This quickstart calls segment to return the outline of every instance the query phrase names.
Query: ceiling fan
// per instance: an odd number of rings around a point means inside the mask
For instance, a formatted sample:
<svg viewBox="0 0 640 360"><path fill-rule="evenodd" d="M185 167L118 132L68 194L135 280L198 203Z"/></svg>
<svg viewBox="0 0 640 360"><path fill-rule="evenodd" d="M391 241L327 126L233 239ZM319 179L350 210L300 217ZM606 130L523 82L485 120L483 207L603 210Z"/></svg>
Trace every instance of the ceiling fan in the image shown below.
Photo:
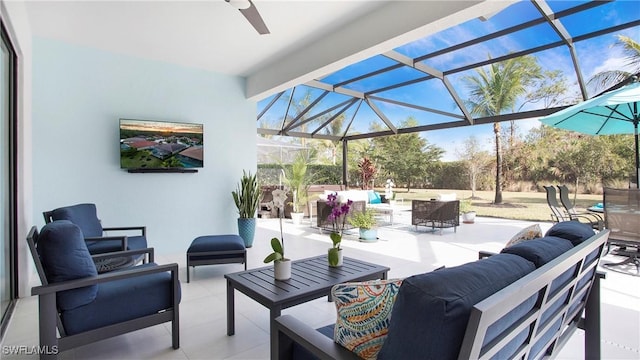
<svg viewBox="0 0 640 360"><path fill-rule="evenodd" d="M270 32L259 13L255 5L251 0L224 0L228 3L235 8L239 10L242 14L256 30L260 35L270 34Z"/></svg>

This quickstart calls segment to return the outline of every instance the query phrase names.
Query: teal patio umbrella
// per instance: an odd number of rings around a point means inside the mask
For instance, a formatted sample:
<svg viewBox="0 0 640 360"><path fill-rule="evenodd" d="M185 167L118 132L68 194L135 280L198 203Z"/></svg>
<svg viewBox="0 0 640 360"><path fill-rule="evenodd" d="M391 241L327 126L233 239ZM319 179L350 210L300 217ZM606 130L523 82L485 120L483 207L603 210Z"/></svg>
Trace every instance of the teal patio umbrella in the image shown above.
<svg viewBox="0 0 640 360"><path fill-rule="evenodd" d="M638 146L638 128L639 116L638 112L640 97L640 83L635 76L631 83L601 94L593 98L539 119L543 123L555 127L591 135L635 134L635 151L636 181L638 188L640 188L640 150Z"/></svg>

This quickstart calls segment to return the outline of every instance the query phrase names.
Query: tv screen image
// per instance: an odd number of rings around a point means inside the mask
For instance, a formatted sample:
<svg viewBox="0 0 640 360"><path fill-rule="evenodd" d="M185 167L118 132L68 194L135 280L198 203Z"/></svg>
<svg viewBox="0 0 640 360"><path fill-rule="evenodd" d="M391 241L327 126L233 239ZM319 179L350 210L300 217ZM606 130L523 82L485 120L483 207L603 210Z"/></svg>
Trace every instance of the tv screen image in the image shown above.
<svg viewBox="0 0 640 360"><path fill-rule="evenodd" d="M203 124L129 119L120 119L119 129L120 133L120 164L122 169L136 170L179 169L202 168L204 148L203 137Z"/></svg>

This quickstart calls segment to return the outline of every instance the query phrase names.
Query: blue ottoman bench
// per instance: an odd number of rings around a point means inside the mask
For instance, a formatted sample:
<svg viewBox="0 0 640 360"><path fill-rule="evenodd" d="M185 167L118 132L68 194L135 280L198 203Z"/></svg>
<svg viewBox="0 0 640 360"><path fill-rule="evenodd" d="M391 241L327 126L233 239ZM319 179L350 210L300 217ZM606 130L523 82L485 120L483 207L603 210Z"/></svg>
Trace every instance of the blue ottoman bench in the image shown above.
<svg viewBox="0 0 640 360"><path fill-rule="evenodd" d="M194 239L187 251L187 283L190 283L190 267L200 265L207 265L233 263L243 263L245 270L247 269L246 250L243 239L239 236L234 234L216 235L201 236Z"/></svg>

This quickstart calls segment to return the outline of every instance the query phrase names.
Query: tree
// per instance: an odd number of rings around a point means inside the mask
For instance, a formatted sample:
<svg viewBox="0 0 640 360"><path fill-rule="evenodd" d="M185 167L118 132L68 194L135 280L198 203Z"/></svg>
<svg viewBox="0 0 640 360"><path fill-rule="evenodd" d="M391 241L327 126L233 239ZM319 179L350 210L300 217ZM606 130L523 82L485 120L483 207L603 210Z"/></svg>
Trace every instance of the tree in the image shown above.
<svg viewBox="0 0 640 360"><path fill-rule="evenodd" d="M424 181L430 163L439 160L444 152L444 150L428 142L425 138L420 137L418 133L407 133L374 138L373 142L380 157L380 163L390 176L396 179L396 183L405 182L408 191L419 181ZM410 117L397 126L398 128L413 127L417 126L417 121Z"/></svg>
<svg viewBox="0 0 640 360"><path fill-rule="evenodd" d="M638 74L640 71L640 44L627 36L617 35L617 41L611 46L621 48L626 62L624 65L628 67L629 71L622 69L603 71L592 76L588 82L588 85L592 86L595 91L604 90L626 79L633 74Z"/></svg>
<svg viewBox="0 0 640 360"><path fill-rule="evenodd" d="M326 134L332 136L341 136L343 131L343 125L345 117L344 114L340 114L334 119L323 129ZM331 150L331 161L332 165L336 165L339 146L342 142L339 140L326 140L322 143Z"/></svg>
<svg viewBox="0 0 640 360"><path fill-rule="evenodd" d="M358 168L360 176L362 182L361 187L363 189L369 189L373 188L373 182L378 170L370 159L365 157L360 160L358 164Z"/></svg>
<svg viewBox="0 0 640 360"><path fill-rule="evenodd" d="M541 70L535 58L531 56L523 56L492 64L486 67L478 69L475 76L467 76L463 79L470 89L470 98L467 102L472 114L480 116L496 116L507 110L513 110L519 97L525 94L527 87L537 78L541 77ZM503 160L500 123L494 122L496 161L496 190L494 203L498 204L502 203L502 174Z"/></svg>
<svg viewBox="0 0 640 360"><path fill-rule="evenodd" d="M468 170L470 185L472 193L470 197L475 198L476 196L476 186L478 177L486 167L489 160L489 155L486 151L482 151L479 142L475 136L471 136L465 140L463 150L458 153L459 157L465 164Z"/></svg>

